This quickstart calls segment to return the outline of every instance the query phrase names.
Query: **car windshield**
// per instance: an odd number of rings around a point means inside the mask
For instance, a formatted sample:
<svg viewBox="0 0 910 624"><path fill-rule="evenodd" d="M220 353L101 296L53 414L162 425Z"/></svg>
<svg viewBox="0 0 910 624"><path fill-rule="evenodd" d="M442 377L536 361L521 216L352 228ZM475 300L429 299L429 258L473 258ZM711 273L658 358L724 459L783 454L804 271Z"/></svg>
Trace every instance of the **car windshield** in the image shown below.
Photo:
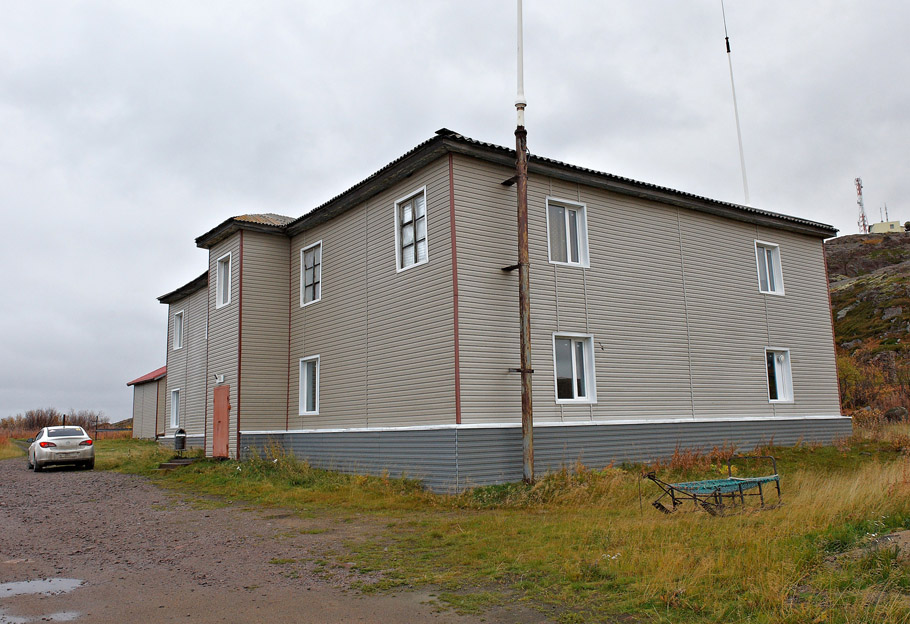
<svg viewBox="0 0 910 624"><path fill-rule="evenodd" d="M80 428L76 427L71 428L49 429L48 432L48 437L68 437L83 436L85 435L84 431Z"/></svg>

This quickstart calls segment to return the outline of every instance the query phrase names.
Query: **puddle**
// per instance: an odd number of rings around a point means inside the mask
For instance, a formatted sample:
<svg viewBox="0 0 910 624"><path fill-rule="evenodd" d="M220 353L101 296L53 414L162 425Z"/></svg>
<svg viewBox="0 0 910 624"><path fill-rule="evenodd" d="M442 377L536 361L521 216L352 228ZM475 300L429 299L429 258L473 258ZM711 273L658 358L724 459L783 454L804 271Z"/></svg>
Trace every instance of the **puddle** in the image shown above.
<svg viewBox="0 0 910 624"><path fill-rule="evenodd" d="M77 579L61 578L13 582L0 584L0 600L17 596L32 595L47 595L51 596L67 593L83 585L84 581ZM69 622L77 619L83 614L73 611L66 611L37 616L14 616L9 614L5 608L0 607L0 624L27 624L31 622Z"/></svg>
<svg viewBox="0 0 910 624"><path fill-rule="evenodd" d="M39 594L52 595L67 593L81 586L85 582L79 579L59 578L47 579L13 582L0 584L0 600L14 596Z"/></svg>
<svg viewBox="0 0 910 624"><path fill-rule="evenodd" d="M32 622L70 622L75 620L82 615L78 612L60 612L48 615L28 617L8 615L4 609L0 608L0 624L28 624Z"/></svg>

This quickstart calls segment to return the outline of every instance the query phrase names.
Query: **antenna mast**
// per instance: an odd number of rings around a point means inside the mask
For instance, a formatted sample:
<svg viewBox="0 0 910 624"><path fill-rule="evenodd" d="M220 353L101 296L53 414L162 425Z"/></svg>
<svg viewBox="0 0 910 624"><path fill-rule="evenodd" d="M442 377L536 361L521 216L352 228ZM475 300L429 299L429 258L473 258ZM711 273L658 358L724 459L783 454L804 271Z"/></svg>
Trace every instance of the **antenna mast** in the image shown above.
<svg viewBox="0 0 910 624"><path fill-rule="evenodd" d="M741 133L733 72L730 41L727 30L724 5L723 0L721 0L723 20L724 24L726 50L728 61L735 118L743 183L745 202L746 205L750 205L750 199L746 171L742 138Z"/></svg>
<svg viewBox="0 0 910 624"><path fill-rule="evenodd" d="M857 192L857 203L859 210L858 225L860 234L868 234L869 232L868 222L864 208L863 196L862 191L863 186L861 178L858 177L854 179Z"/></svg>

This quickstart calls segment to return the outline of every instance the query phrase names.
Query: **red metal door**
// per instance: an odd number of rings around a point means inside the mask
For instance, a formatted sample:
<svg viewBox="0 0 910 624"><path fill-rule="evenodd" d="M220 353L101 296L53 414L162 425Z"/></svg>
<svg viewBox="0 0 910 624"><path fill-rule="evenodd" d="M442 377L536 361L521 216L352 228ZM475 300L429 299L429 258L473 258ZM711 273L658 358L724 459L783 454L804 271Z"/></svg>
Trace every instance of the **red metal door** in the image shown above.
<svg viewBox="0 0 910 624"><path fill-rule="evenodd" d="M225 385L214 388L213 444L213 456L225 458L229 457L229 416L231 406L229 402L230 394L230 386Z"/></svg>

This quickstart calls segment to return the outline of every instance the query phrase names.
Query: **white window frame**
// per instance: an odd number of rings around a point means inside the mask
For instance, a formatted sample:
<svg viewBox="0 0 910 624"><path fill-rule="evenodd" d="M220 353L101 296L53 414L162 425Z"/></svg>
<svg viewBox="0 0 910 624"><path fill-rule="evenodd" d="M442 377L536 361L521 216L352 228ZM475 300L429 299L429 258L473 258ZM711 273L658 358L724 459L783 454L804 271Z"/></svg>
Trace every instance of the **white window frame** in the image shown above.
<svg viewBox="0 0 910 624"><path fill-rule="evenodd" d="M300 307L304 307L319 302L322 296L323 276L322 266L324 263L324 251L321 240L302 248L300 252ZM318 246L320 249L320 266L319 289L319 296L310 302L305 302L305 256L306 252Z"/></svg>
<svg viewBox="0 0 910 624"><path fill-rule="evenodd" d="M185 328L185 310L180 310L174 314L174 324L173 347L174 350L182 349L184 344Z"/></svg>
<svg viewBox="0 0 910 624"><path fill-rule="evenodd" d="M396 272L399 273L428 263L429 259L429 208L427 196L427 187L424 186L411 192L395 201L393 215L394 222L395 240ZM402 268L402 252L401 243L399 209L400 205L422 194L424 198L425 218L427 226L427 249L425 258ZM415 228L415 248L417 243L416 232L416 225Z"/></svg>
<svg viewBox="0 0 910 624"><path fill-rule="evenodd" d="M299 415L319 415L319 392L321 368L319 355L300 358L298 371L299 379ZM304 363L315 362L316 369L314 410L310 411L306 410L307 400L309 397L306 387L306 377L304 374Z"/></svg>
<svg viewBox="0 0 910 624"><path fill-rule="evenodd" d="M546 202L547 239L548 261L557 265L590 268L590 263L586 214L586 204L548 196ZM551 245L551 223L550 210L551 204L565 209L565 221L564 225L566 235L565 240L567 261L554 260ZM575 210L577 215L578 261L574 262L569 259L571 246L569 220L569 210Z"/></svg>
<svg viewBox="0 0 910 624"><path fill-rule="evenodd" d="M767 294L781 296L785 295L781 261L780 246L774 243L757 240L754 241L756 268L759 290L762 294ZM769 288L763 290L761 274L763 262L767 273L766 249L772 251L772 259L773 265L771 275L774 285L774 289L770 288L771 283L769 280Z"/></svg>
<svg viewBox="0 0 910 624"><path fill-rule="evenodd" d="M554 397L557 404L597 404L593 335L587 333L553 332L552 337L553 368L554 374ZM559 398L557 365L556 344L556 339L568 339L573 341L573 355L572 359L573 369L573 380L577 378L576 372L577 362L574 356L574 344L581 341L584 345L586 393L585 397L578 397L569 399ZM576 387L573 382L573 394Z"/></svg>
<svg viewBox="0 0 910 624"><path fill-rule="evenodd" d="M794 403L794 394L792 378L792 365L791 361L790 350L786 348L776 347L765 347L764 352L763 369L765 373L769 403ZM769 353L775 353L775 377L777 384L776 392L778 398L775 399L771 398L771 382L767 368L767 359ZM779 360L780 356L783 356L783 361Z"/></svg>
<svg viewBox="0 0 910 624"><path fill-rule="evenodd" d="M171 389L171 403L170 418L171 416L170 424L171 428L179 428L180 408L180 388Z"/></svg>
<svg viewBox="0 0 910 624"><path fill-rule="evenodd" d="M232 251L218 258L216 265L216 309L229 305L231 303L232 275ZM226 266L227 278L226 282L227 288L227 292L223 293L222 279L223 267Z"/></svg>

